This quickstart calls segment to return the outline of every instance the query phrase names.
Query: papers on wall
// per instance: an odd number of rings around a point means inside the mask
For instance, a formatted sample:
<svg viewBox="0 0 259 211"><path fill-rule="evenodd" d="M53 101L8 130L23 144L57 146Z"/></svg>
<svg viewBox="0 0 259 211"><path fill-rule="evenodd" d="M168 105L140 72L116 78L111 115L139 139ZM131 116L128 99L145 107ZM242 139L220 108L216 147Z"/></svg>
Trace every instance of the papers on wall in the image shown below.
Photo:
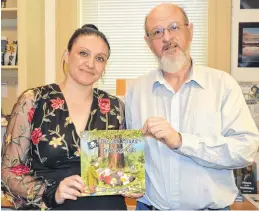
<svg viewBox="0 0 259 211"><path fill-rule="evenodd" d="M239 84L242 90L244 97L249 108L252 116L255 122L258 129L259 131L259 82L239 82Z"/></svg>

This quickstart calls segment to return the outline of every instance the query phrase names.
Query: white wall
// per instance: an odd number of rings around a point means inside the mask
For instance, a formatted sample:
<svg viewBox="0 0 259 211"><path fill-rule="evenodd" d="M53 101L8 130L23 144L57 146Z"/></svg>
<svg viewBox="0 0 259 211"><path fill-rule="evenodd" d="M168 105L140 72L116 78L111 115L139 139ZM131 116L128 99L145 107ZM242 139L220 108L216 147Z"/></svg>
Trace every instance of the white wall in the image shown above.
<svg viewBox="0 0 259 211"><path fill-rule="evenodd" d="M238 42L239 26L239 22L259 22L259 9L240 9L240 0L232 0L232 30L231 57L231 75L238 81L259 81L259 68L238 68Z"/></svg>
<svg viewBox="0 0 259 211"><path fill-rule="evenodd" d="M56 30L55 32L56 26L56 1L54 0L45 0L45 84L47 84L54 83L56 78L56 48L56 39L55 41L56 34Z"/></svg>

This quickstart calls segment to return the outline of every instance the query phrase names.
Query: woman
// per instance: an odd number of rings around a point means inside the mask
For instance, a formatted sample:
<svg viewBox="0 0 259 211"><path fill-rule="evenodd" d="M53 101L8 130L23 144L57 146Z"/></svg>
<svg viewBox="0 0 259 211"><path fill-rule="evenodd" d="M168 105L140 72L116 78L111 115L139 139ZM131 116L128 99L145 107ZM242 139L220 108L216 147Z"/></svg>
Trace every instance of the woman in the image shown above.
<svg viewBox="0 0 259 211"><path fill-rule="evenodd" d="M94 25L86 25L76 30L70 39L64 57L64 61L67 65L66 80L61 84L52 84L28 90L21 95L13 109L5 137L5 141L2 156L2 185L9 197L17 208L41 208L46 207L52 209L107 209L114 210L127 208L123 196L78 197L85 187L80 174L80 150L79 135L81 131L94 129L107 130L106 124L103 120L108 117L109 128L118 129L124 129L124 106L117 98L99 89L93 89L93 84L103 76L110 53L110 46L104 34L99 31Z"/></svg>

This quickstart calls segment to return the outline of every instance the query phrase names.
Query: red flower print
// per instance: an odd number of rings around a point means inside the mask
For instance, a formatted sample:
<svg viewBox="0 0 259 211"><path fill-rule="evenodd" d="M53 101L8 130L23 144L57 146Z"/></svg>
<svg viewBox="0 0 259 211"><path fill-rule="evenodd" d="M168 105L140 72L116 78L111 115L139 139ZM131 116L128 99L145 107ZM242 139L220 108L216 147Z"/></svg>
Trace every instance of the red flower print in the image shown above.
<svg viewBox="0 0 259 211"><path fill-rule="evenodd" d="M38 144L42 136L42 132L40 128L36 128L32 131L31 136L31 137L33 144L36 144L34 145Z"/></svg>
<svg viewBox="0 0 259 211"><path fill-rule="evenodd" d="M110 99L106 98L102 98L98 100L98 105L100 108L101 113L104 114L108 113L110 110Z"/></svg>
<svg viewBox="0 0 259 211"><path fill-rule="evenodd" d="M62 108L63 104L64 104L64 100L62 100L58 97L55 99L49 100L52 102L51 107L53 107L55 109Z"/></svg>
<svg viewBox="0 0 259 211"><path fill-rule="evenodd" d="M30 172L30 168L27 166L20 164L19 165L11 167L11 171L10 169L11 172L17 174L15 175L20 176L26 174Z"/></svg>
<svg viewBox="0 0 259 211"><path fill-rule="evenodd" d="M28 115L28 120L31 124L32 120L33 116L34 116L35 108L31 108L29 112L27 113Z"/></svg>

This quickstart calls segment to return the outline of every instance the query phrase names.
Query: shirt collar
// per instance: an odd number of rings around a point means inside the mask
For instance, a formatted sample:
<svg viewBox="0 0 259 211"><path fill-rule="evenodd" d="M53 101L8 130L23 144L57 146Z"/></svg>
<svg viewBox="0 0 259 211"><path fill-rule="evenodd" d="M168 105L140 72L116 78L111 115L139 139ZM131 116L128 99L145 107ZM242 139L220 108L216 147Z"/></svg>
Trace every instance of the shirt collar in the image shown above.
<svg viewBox="0 0 259 211"><path fill-rule="evenodd" d="M205 73L201 71L201 66L200 66L193 64L191 69L190 74L189 80L192 81L193 81L202 88L206 88L207 84L206 77Z"/></svg>

